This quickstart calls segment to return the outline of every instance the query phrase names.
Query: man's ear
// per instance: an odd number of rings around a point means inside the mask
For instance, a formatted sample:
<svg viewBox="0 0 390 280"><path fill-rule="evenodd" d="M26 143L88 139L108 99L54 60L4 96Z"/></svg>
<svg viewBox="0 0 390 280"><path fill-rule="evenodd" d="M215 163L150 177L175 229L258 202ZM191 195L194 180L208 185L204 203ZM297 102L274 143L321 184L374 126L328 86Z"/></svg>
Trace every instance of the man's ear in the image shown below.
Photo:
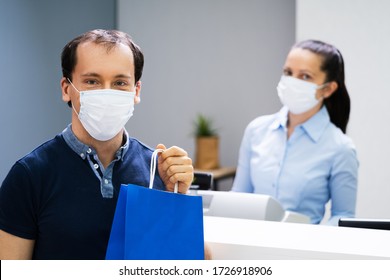
<svg viewBox="0 0 390 280"><path fill-rule="evenodd" d="M323 98L328 98L338 89L338 85L337 82L333 81L331 82L327 83L329 84L322 90L324 91Z"/></svg>
<svg viewBox="0 0 390 280"><path fill-rule="evenodd" d="M62 100L67 103L70 101L71 101L70 94L70 84L68 80L64 77L63 76L60 82L61 87L62 91Z"/></svg>
<svg viewBox="0 0 390 280"><path fill-rule="evenodd" d="M140 95L141 93L141 88L142 84L141 81L137 81L139 82L136 82L135 95L134 100L134 104L139 104L141 101Z"/></svg>

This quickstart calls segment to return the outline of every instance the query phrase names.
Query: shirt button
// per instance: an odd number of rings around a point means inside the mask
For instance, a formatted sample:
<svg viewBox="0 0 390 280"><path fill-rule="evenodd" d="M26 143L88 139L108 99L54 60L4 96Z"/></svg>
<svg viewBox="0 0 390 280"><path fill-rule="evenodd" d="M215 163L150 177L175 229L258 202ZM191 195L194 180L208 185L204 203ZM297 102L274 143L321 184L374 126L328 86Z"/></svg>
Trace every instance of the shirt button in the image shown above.
<svg viewBox="0 0 390 280"><path fill-rule="evenodd" d="M88 148L87 153L90 154L92 150L90 149L92 148Z"/></svg>
<svg viewBox="0 0 390 280"><path fill-rule="evenodd" d="M99 165L95 163L94 166L95 169L98 169L99 167Z"/></svg>
<svg viewBox="0 0 390 280"><path fill-rule="evenodd" d="M105 184L108 184L109 182L106 178L104 181Z"/></svg>
<svg viewBox="0 0 390 280"><path fill-rule="evenodd" d="M83 159L85 157L84 153L81 153L80 155Z"/></svg>

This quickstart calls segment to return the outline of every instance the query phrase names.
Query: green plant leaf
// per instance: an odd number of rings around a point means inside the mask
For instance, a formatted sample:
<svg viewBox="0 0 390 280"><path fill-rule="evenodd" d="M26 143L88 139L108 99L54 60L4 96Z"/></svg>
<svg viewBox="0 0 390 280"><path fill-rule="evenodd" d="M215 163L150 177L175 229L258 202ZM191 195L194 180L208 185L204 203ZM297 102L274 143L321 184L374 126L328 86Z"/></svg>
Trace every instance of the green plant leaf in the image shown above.
<svg viewBox="0 0 390 280"><path fill-rule="evenodd" d="M194 134L196 137L205 136L215 136L217 135L217 131L213 126L212 120L209 118L199 113L195 121L194 122Z"/></svg>

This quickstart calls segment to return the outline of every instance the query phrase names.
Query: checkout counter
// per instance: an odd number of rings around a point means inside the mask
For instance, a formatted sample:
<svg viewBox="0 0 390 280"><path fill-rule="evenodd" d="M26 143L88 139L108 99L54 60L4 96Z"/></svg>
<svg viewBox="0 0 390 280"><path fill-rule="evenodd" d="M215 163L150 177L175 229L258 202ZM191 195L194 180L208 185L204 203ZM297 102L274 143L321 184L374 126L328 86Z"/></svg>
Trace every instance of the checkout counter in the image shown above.
<svg viewBox="0 0 390 280"><path fill-rule="evenodd" d="M325 259L329 260L384 259L390 259L390 230L382 230L310 224L307 216L283 210L279 203L270 197L261 195L229 192L200 191L196 193L203 196L204 226L204 237L211 249L214 260L252 260Z"/></svg>
<svg viewBox="0 0 390 280"><path fill-rule="evenodd" d="M296 223L291 223L220 217L204 216L204 236L212 251L213 259L228 260L269 260L306 259L350 260L363 259L390 259L390 231L384 230L354 228Z"/></svg>

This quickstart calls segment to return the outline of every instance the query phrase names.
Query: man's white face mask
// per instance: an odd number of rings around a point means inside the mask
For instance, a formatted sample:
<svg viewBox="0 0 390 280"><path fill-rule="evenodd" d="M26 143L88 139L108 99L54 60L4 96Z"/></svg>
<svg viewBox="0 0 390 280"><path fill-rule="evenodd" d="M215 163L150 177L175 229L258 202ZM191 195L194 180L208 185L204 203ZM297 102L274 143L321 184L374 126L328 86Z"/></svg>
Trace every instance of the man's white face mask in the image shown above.
<svg viewBox="0 0 390 280"><path fill-rule="evenodd" d="M277 87L278 95L280 99L282 104L288 107L289 111L294 114L300 114L308 111L317 105L323 98L317 99L316 94L317 90L323 88L327 83L319 86L313 83L299 79L289 76L282 76L279 83Z"/></svg>
<svg viewBox="0 0 390 280"><path fill-rule="evenodd" d="M135 92L131 92L109 89L102 89L82 91L77 90L70 80L68 80L74 88L80 95L80 110L78 114L73 105L72 106L84 128L95 139L101 141L106 141L111 139L119 133L133 114L134 108L134 102Z"/></svg>

